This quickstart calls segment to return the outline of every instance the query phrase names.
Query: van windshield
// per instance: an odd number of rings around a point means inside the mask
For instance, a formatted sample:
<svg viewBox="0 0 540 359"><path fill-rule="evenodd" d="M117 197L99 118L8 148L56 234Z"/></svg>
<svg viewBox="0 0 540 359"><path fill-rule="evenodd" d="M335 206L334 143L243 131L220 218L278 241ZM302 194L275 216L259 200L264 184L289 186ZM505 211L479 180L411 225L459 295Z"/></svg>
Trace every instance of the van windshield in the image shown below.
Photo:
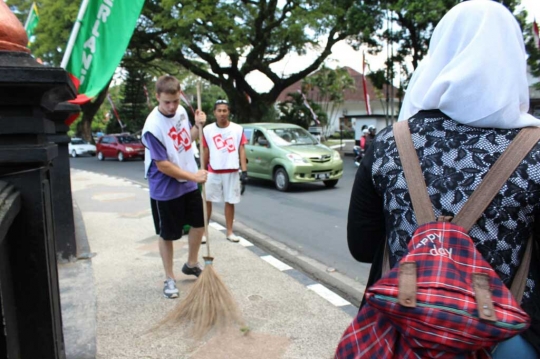
<svg viewBox="0 0 540 359"><path fill-rule="evenodd" d="M277 128L266 131L273 141L275 143L279 146L302 145L314 145L318 144L318 140L303 128Z"/></svg>

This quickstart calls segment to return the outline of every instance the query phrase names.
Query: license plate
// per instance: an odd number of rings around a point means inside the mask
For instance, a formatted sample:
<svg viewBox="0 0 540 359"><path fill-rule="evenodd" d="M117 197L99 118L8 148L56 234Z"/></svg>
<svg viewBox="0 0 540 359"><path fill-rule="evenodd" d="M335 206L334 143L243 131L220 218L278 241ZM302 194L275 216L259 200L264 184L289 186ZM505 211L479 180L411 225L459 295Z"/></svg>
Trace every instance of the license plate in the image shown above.
<svg viewBox="0 0 540 359"><path fill-rule="evenodd" d="M316 175L316 179L320 179L324 180L325 179L329 179L330 175L330 173L319 173L317 174Z"/></svg>

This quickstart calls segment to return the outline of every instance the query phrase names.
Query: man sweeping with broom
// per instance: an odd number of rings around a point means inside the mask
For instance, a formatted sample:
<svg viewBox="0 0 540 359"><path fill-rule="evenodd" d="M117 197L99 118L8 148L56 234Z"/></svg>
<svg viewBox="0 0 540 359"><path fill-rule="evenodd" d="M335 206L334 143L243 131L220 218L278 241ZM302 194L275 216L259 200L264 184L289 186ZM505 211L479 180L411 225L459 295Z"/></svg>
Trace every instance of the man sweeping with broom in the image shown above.
<svg viewBox="0 0 540 359"><path fill-rule="evenodd" d="M192 330L190 331L194 338L201 338L213 328L224 328L230 325L237 324L243 326L240 330L245 333L250 330L244 325L242 317L230 292L214 269L213 264L214 257L210 254L210 240L208 237L208 217L204 216L204 221L205 233L207 238L206 247L206 256L204 256L205 266L199 279L196 281L185 299L181 302L156 325L155 329L167 324L187 324L192 326ZM202 201L204 213L207 214L206 207L207 205L205 184L202 184ZM201 110L201 81L197 86L197 95L198 109ZM201 158L201 167L205 168L205 159L203 155ZM202 125L198 133L202 135ZM203 152L201 140L201 153Z"/></svg>
<svg viewBox="0 0 540 359"><path fill-rule="evenodd" d="M202 271L198 263L198 255L202 237L204 233L204 219L201 195L196 183L204 183L207 179L207 171L198 169L194 156L192 140L198 138L200 129L206 122L206 114L198 109L195 114L195 126L191 127L186 111L179 105L180 97L180 83L175 77L166 75L159 78L156 84L156 97L159 104L147 117L142 133L142 141L146 148L145 159L145 174L148 179L152 211L156 233L160 236L159 249L166 276L163 293L166 298L177 298L179 295L173 270L173 241L182 237L184 225L189 224L191 228L188 237L188 259L181 269L184 274L198 277Z"/></svg>

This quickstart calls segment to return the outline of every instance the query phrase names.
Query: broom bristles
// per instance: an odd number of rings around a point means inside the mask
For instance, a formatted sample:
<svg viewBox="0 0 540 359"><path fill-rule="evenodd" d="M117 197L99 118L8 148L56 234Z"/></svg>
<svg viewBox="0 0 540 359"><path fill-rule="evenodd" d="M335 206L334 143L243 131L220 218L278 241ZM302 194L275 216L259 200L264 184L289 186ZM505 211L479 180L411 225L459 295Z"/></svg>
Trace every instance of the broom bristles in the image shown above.
<svg viewBox="0 0 540 359"><path fill-rule="evenodd" d="M212 265L206 265L201 274L191 289L186 298L175 307L162 321L158 323L157 328L167 324L191 324L193 337L197 338L201 338L209 332L213 327L223 328L229 325L238 324L242 325L243 321L233 298L231 294L219 276L215 271Z"/></svg>

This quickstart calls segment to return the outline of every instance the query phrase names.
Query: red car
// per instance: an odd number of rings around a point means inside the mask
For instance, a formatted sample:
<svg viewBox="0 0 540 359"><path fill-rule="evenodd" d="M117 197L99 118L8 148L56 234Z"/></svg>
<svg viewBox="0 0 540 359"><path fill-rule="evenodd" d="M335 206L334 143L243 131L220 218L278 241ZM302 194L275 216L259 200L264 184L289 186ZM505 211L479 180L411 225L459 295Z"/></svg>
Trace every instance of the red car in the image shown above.
<svg viewBox="0 0 540 359"><path fill-rule="evenodd" d="M97 158L101 161L107 158L116 158L120 161L131 158L137 158L144 159L145 148L139 139L132 135L126 134L111 134L100 137L96 145Z"/></svg>

